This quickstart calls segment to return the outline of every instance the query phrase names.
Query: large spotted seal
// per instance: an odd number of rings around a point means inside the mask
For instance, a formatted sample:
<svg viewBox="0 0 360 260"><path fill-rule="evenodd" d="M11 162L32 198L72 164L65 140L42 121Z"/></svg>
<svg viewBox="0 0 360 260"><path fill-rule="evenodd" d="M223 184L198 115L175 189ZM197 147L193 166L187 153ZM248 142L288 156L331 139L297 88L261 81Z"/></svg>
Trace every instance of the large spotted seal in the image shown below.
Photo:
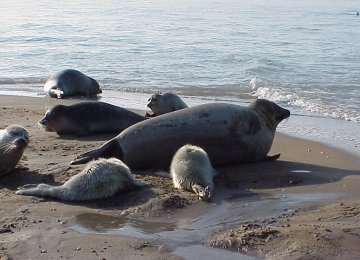
<svg viewBox="0 0 360 260"><path fill-rule="evenodd" d="M154 94L149 98L147 106L152 110L153 114L146 113L145 117L152 117L156 116L175 111L186 108L188 107L186 103L178 96L176 94L170 93L156 93L158 94Z"/></svg>
<svg viewBox="0 0 360 260"><path fill-rule="evenodd" d="M100 159L89 163L82 172L72 177L61 186L53 186L46 184L31 185L33 184L25 185L15 193L20 195L43 196L47 196L56 198L67 201L74 201L100 199L112 196L116 193L122 190L129 185L134 186L143 186L146 184L136 179L131 175L130 169L121 161L115 158L108 159Z"/></svg>
<svg viewBox="0 0 360 260"><path fill-rule="evenodd" d="M262 99L258 99L246 107L231 104L215 103L200 105L166 114L143 121L127 128L116 137L108 141L99 148L81 155L74 159L71 164L84 163L99 157L116 157L121 159L131 168L149 168L168 169L173 156L180 147L186 144L191 144L201 147L207 152L213 166L217 166L260 161L266 159L272 144L277 125L284 119L290 116L290 112L270 101ZM278 155L272 158L277 159Z"/></svg>
<svg viewBox="0 0 360 260"><path fill-rule="evenodd" d="M97 81L90 77L84 74L79 71L71 69L66 69L50 77L46 82L44 86L44 90L50 97L61 98L65 98L73 96L95 96L98 94L103 93Z"/></svg>
<svg viewBox="0 0 360 260"><path fill-rule="evenodd" d="M199 199L206 201L209 201L213 195L214 184L213 183L213 179L216 174L216 172L213 168L206 152L202 148L192 145L185 145L178 150L175 154L171 162L170 169L170 174L175 188L184 190L193 191L198 195Z"/></svg>
<svg viewBox="0 0 360 260"><path fill-rule="evenodd" d="M10 125L4 129L0 130L0 175L6 174L12 171L22 157L23 153L29 142L29 136L28 132L24 127L17 125Z"/></svg>
<svg viewBox="0 0 360 260"><path fill-rule="evenodd" d="M48 110L43 118L38 122L48 131L54 131L60 135L71 135L84 136L93 134L114 133L118 134L123 130L132 125L146 119L146 118L136 113L126 109L102 102L81 102L69 106L61 105L57 105Z"/></svg>

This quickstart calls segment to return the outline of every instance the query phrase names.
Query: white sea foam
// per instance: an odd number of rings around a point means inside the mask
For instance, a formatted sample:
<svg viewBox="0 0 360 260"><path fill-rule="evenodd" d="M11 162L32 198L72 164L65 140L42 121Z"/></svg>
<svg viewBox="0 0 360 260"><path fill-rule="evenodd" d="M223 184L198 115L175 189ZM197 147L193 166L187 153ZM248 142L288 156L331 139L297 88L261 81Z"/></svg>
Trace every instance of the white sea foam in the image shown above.
<svg viewBox="0 0 360 260"><path fill-rule="evenodd" d="M285 89L278 87L271 83L260 80L254 77L250 82L251 89L253 90L252 94L257 97L271 100L275 102L281 102L291 106L297 107L317 114L334 118L348 120L346 121L360 122L360 115L358 110L340 106L335 106L331 104L324 104L321 98L316 98L311 99L302 97L295 93L290 92L289 89ZM295 91L297 89L292 88L291 91Z"/></svg>

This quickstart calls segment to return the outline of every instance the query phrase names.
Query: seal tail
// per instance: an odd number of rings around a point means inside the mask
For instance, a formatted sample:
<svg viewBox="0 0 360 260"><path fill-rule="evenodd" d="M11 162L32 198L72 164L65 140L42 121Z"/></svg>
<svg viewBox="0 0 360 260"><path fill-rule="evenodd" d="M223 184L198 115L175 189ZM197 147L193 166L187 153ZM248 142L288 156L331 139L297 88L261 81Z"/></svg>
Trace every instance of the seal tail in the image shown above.
<svg viewBox="0 0 360 260"><path fill-rule="evenodd" d="M122 150L121 148L115 139L112 139L98 148L94 150L90 151L78 156L73 160L70 163L70 165L84 164L94 159L101 158L109 158L114 157L123 160L124 155Z"/></svg>
<svg viewBox="0 0 360 260"><path fill-rule="evenodd" d="M38 196L58 197L56 194L58 193L57 190L61 189L61 186L53 186L46 184L33 185L29 184L31 185L26 185L22 187L18 190L15 193L19 195Z"/></svg>

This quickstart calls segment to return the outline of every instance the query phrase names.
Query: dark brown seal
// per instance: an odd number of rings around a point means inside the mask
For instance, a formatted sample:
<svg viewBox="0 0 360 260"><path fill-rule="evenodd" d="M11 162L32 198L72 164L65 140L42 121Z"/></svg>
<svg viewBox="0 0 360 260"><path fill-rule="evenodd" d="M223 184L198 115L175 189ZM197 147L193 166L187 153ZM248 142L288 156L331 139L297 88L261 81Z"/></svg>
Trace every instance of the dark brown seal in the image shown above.
<svg viewBox="0 0 360 260"><path fill-rule="evenodd" d="M130 126L146 119L146 118L132 111L103 102L83 102L67 106L63 105L57 105L47 111L44 117L38 122L48 131L54 131L60 135L72 135L83 136L95 134L119 133Z"/></svg>

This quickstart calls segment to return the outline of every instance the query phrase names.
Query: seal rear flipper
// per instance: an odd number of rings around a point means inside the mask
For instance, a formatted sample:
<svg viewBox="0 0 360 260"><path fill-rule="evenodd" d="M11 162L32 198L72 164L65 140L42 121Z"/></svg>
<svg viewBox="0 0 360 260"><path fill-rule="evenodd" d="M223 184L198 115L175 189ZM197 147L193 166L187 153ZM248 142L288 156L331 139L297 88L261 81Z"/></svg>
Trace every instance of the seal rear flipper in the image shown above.
<svg viewBox="0 0 360 260"><path fill-rule="evenodd" d="M37 196L51 196L52 190L57 188L47 184L42 184L35 185L37 184L28 184L21 187L14 193L18 195Z"/></svg>
<svg viewBox="0 0 360 260"><path fill-rule="evenodd" d="M109 158L114 157L123 160L124 155L122 150L120 146L116 140L112 139L100 147L96 149L80 155L70 162L70 165L84 164L94 159L101 158Z"/></svg>

